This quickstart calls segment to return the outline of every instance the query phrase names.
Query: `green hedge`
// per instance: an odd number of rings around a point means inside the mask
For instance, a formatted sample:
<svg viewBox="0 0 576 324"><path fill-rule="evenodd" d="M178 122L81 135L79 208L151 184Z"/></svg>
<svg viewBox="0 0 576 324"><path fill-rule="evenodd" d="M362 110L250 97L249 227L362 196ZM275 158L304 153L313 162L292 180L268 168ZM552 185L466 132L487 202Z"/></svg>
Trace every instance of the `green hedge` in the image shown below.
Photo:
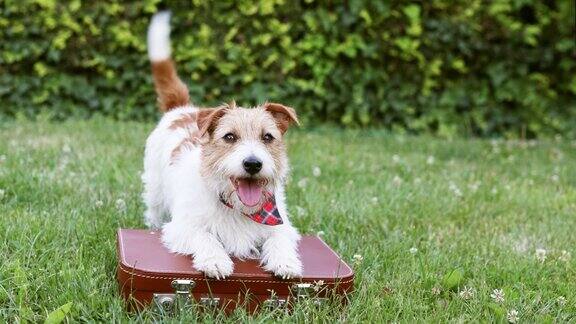
<svg viewBox="0 0 576 324"><path fill-rule="evenodd" d="M168 1L164 4L173 11L173 47L181 76L190 86L192 98L203 105L217 104L234 98L242 105L253 105L267 99L293 105L306 123L333 122L346 126L382 126L406 132L431 132L446 136L461 134L523 136L562 134L574 137L576 126L576 48L574 40L574 6L572 1L502 0L435 0L419 2L395 1L293 1L289 0L251 1L193 1ZM85 117L98 113L121 119L154 120L157 116L145 46L145 35L149 18L158 8L158 0L127 2L111 1L4 0L0 7L0 115L35 115L42 111L54 118Z"/></svg>

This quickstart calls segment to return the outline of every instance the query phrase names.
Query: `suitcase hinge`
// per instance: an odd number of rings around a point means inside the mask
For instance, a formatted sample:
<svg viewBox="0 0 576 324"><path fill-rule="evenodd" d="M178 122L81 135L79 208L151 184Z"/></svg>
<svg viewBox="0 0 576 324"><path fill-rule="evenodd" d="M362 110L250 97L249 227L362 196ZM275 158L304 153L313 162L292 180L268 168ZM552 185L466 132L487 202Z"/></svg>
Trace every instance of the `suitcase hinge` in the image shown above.
<svg viewBox="0 0 576 324"><path fill-rule="evenodd" d="M218 308L220 304L220 298L214 297L201 297L200 300L200 304L206 307L214 308Z"/></svg>
<svg viewBox="0 0 576 324"><path fill-rule="evenodd" d="M299 284L294 284L292 287L292 292L295 298L299 299L306 298L310 297L313 293L314 289L313 285L308 283L297 283Z"/></svg>
<svg viewBox="0 0 576 324"><path fill-rule="evenodd" d="M296 300L298 301L306 299L311 299L314 305L320 305L326 302L327 298L323 298L315 296L316 294L315 285L308 283L299 283L292 286L292 293Z"/></svg>
<svg viewBox="0 0 576 324"><path fill-rule="evenodd" d="M265 309L271 310L284 308L286 305L286 299L281 299L276 296L273 296L268 299L264 301L263 305Z"/></svg>

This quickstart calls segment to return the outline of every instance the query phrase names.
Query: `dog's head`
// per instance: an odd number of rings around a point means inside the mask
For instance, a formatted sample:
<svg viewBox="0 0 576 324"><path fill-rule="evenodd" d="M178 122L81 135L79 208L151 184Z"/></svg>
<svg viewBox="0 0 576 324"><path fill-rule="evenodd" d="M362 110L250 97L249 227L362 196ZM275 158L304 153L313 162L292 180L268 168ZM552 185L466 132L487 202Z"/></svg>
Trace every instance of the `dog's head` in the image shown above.
<svg viewBox="0 0 576 324"><path fill-rule="evenodd" d="M288 169L286 150L283 137L289 126L294 123L298 123L296 113L292 108L273 103L267 103L261 106L249 109L237 107L234 103L217 108L200 110L197 121L202 145L202 175L211 187L236 207L247 212L259 207L263 201L267 192L273 192L275 185L285 179Z"/></svg>

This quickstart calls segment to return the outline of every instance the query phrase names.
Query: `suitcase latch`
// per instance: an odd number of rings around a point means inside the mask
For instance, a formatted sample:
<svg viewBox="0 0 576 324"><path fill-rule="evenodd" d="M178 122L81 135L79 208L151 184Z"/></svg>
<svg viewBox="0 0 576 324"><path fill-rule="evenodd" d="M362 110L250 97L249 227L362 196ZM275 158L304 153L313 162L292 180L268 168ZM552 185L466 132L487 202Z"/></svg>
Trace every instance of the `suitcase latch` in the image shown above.
<svg viewBox="0 0 576 324"><path fill-rule="evenodd" d="M195 286L195 282L192 280L173 280L171 284L172 288L173 288L176 295L189 297L192 291L192 290Z"/></svg>
<svg viewBox="0 0 576 324"><path fill-rule="evenodd" d="M154 293L153 296L153 303L156 308L156 309L167 312L171 312L173 310L175 302L175 295L173 294L162 294Z"/></svg>
<svg viewBox="0 0 576 324"><path fill-rule="evenodd" d="M157 293L153 294L153 302L156 307L161 310L169 312L173 311L176 306L180 307L189 303L190 303L192 290L195 286L195 282L192 280L180 280L173 280L171 285L174 290L173 294L168 293L164 294L164 293L161 294Z"/></svg>

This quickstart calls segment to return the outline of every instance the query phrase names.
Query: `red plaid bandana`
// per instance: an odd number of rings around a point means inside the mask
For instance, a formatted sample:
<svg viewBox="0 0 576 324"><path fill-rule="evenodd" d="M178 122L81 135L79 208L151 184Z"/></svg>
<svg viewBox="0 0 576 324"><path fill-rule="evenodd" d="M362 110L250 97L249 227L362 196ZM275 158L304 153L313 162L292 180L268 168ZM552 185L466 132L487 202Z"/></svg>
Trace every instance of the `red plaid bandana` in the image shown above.
<svg viewBox="0 0 576 324"><path fill-rule="evenodd" d="M260 209L252 214L241 213L254 221L261 224L273 226L283 224L283 221L281 217L276 204L275 197L273 194L267 193L266 198ZM233 205L226 201L222 194L220 194L220 201L226 206L233 209Z"/></svg>

